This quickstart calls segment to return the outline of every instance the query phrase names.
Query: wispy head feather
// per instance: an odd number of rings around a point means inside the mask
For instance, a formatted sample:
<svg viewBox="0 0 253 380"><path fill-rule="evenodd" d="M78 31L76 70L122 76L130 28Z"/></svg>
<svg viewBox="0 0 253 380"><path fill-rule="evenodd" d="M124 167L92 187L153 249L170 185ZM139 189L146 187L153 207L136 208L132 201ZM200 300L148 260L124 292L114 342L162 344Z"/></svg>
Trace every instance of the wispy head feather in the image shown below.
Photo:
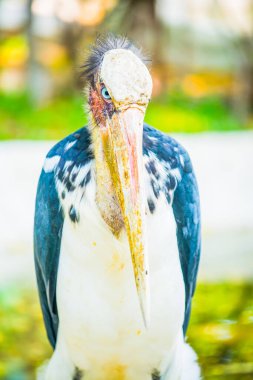
<svg viewBox="0 0 253 380"><path fill-rule="evenodd" d="M149 59L142 54L141 49L136 46L130 41L126 37L120 36L116 36L110 33L104 36L98 36L94 44L90 48L90 53L84 64L81 67L81 77L85 79L85 81L92 85L93 85L95 76L99 69L104 57L105 53L111 50L116 49L124 49L132 51L132 52L146 64L149 62Z"/></svg>

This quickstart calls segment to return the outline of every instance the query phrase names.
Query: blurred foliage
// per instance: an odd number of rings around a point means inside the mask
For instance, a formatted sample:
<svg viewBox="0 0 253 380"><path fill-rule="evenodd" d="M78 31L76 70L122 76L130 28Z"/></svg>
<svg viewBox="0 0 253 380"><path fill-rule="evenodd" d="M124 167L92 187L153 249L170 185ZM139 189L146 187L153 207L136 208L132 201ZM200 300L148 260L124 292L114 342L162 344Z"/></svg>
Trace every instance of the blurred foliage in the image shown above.
<svg viewBox="0 0 253 380"><path fill-rule="evenodd" d="M197 289L193 304L191 323L188 331L189 341L196 351L198 355L204 378L208 380L249 380L253 378L253 284L246 283L228 284L200 284ZM0 289L0 379L11 380L31 380L35 378L35 369L51 356L51 349L47 341L37 296L34 290L10 286Z"/></svg>
<svg viewBox="0 0 253 380"><path fill-rule="evenodd" d="M193 98L189 97L179 90L174 90L166 96L157 98L151 102L147 110L146 119L145 119L148 123L165 132L182 132L191 133L207 131L229 131L239 129L243 127L239 120L225 103L221 97L217 96L208 96L200 98Z"/></svg>
<svg viewBox="0 0 253 380"><path fill-rule="evenodd" d="M84 105L87 101L80 96L75 95L57 98L46 104L40 107L33 106L31 102L26 94L7 93L0 93L0 102L1 106L0 117L0 139L59 139L76 130L87 123L87 112L84 112ZM148 107L145 121L157 128L165 132L182 132L225 131L237 130L241 128L247 128L251 125L242 125L238 119L224 102L221 97L208 96L203 98L190 98L180 91L174 90L167 95L153 100Z"/></svg>
<svg viewBox="0 0 253 380"><path fill-rule="evenodd" d="M205 379L220 380L248 380L253 378L253 298L252 300L253 284L248 283L240 284L229 283L225 284L214 284L206 285L202 284L198 286L193 302L192 316L188 333L189 339L199 356L200 363Z"/></svg>
<svg viewBox="0 0 253 380"><path fill-rule="evenodd" d="M83 109L83 101L81 97L59 98L41 107L33 107L26 94L7 94L9 95L0 94L1 111L0 112L0 139L33 139L37 140L44 139L59 139L78 129L87 122Z"/></svg>
<svg viewBox="0 0 253 380"><path fill-rule="evenodd" d="M0 290L0 379L9 380L31 380L35 378L35 369L49 356L51 351L46 339L41 312L35 292L27 289L22 289L12 286Z"/></svg>
<svg viewBox="0 0 253 380"><path fill-rule="evenodd" d="M26 63L26 62L28 58L28 47L25 35L21 34L20 35L16 35L11 37L12 38L4 39L0 40L0 68L3 67L17 67L21 66Z"/></svg>

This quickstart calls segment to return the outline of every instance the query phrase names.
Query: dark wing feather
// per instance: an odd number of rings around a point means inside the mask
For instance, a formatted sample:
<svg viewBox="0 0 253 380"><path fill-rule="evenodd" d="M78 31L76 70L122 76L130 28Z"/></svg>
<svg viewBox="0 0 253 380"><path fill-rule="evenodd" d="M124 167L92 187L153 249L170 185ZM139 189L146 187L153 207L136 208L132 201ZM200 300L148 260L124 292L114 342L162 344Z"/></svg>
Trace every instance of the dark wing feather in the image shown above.
<svg viewBox="0 0 253 380"><path fill-rule="evenodd" d="M57 337L58 323L58 317L56 297L56 289L58 266L60 253L62 232L64 217L60 204L55 182L56 179L63 182L67 191L75 191L70 179L72 168L79 169L94 157L90 149L91 140L89 130L85 127L70 135L55 145L48 154L46 158L58 157L59 161L56 167L50 172L42 171L39 181L36 200L34 228L34 250L36 274L40 300L45 324L49 340L52 346L55 347ZM67 172L64 169L66 161L71 162ZM87 185L89 179L86 178L83 186Z"/></svg>
<svg viewBox="0 0 253 380"><path fill-rule="evenodd" d="M189 172L182 172L182 178L175 191L173 203L173 210L177 226L177 238L181 264L185 285L186 298L185 303L185 317L183 327L184 333L185 335L189 321L191 306L191 300L195 290L198 267L200 256L201 243L200 218L200 207L198 189L195 176L193 170Z"/></svg>
<svg viewBox="0 0 253 380"><path fill-rule="evenodd" d="M164 134L145 124L144 127L144 144L143 149L144 155L149 156L149 152L153 153L161 163L165 163L164 167L167 172L167 178L162 186L169 203L171 199L167 192L168 184L172 171L178 170L181 178L177 181L177 185L175 189L172 206L177 226L177 237L181 266L184 279L186 299L185 300L185 315L183 329L185 334L188 324L190 315L191 301L195 288L200 256L201 242L200 219L200 206L198 188L191 161L187 152L176 140L165 134Z"/></svg>
<svg viewBox="0 0 253 380"><path fill-rule="evenodd" d="M54 173L46 173L42 171L39 181L36 200L36 204L34 230L34 245L35 265L40 302L43 313L44 321L46 327L48 338L52 346L55 347L58 327L58 317L56 299L56 286L58 265L60 252L61 238L63 223L63 216L55 185Z"/></svg>

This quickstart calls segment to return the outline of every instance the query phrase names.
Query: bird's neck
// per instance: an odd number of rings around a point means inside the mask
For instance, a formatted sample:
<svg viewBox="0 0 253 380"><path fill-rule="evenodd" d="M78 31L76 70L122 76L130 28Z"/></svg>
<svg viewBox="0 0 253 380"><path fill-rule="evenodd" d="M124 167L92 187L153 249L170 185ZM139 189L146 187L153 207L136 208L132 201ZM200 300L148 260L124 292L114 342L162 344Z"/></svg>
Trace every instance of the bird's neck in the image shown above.
<svg viewBox="0 0 253 380"><path fill-rule="evenodd" d="M99 126L93 126L91 129L91 135L93 146L95 161L96 187L96 202L98 206L101 216L112 231L115 236L118 236L124 224L123 219L118 201L113 184L109 167L105 158L105 156Z"/></svg>

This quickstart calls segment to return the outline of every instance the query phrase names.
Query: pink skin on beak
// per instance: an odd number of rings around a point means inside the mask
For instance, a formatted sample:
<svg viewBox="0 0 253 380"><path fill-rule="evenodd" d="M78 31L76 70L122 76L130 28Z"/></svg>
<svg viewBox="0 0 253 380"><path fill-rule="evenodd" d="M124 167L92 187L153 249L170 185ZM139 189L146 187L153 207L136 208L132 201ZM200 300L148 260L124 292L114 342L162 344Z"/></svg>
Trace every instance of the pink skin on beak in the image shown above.
<svg viewBox="0 0 253 380"><path fill-rule="evenodd" d="M145 198L143 180L143 159L142 146L144 109L140 106L136 105L131 105L130 107L113 114L112 118L107 121L107 125L102 132L102 136L105 155L110 170L111 176L122 213L128 239L131 255L136 286L142 315L145 327L148 327L149 311L148 267L147 257L145 218Z"/></svg>

